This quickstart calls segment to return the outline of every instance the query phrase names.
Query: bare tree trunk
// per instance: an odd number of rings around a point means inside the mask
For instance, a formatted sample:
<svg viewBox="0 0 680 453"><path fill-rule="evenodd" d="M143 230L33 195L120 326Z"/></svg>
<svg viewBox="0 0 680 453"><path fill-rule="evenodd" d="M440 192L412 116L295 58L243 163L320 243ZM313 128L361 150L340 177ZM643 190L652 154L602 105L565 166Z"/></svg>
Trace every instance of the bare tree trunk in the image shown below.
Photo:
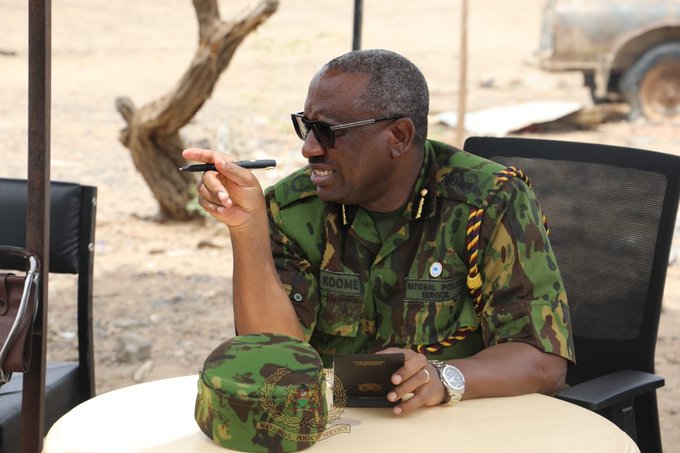
<svg viewBox="0 0 680 453"><path fill-rule="evenodd" d="M189 220L197 214L188 210L187 206L194 196L195 175L177 170L185 163L180 154L184 146L178 130L187 124L210 96L221 73L225 70L238 47L247 35L274 13L278 6L278 0L263 0L243 17L235 21L225 22L220 19L217 0L193 0L199 26L199 46L190 65L174 89L165 95L137 109L128 97L116 98L116 107L128 124L120 133L119 140L130 150L135 166L142 175L160 205L160 217L178 220Z"/></svg>

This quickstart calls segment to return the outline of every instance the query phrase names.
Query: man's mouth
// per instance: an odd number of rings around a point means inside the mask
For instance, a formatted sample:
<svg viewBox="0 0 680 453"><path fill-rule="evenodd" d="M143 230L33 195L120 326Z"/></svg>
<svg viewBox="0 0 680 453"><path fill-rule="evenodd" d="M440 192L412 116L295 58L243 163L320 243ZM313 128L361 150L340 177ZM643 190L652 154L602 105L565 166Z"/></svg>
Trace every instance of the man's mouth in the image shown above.
<svg viewBox="0 0 680 453"><path fill-rule="evenodd" d="M331 184L334 179L335 171L328 169L313 169L311 176L311 182L317 186L325 186Z"/></svg>

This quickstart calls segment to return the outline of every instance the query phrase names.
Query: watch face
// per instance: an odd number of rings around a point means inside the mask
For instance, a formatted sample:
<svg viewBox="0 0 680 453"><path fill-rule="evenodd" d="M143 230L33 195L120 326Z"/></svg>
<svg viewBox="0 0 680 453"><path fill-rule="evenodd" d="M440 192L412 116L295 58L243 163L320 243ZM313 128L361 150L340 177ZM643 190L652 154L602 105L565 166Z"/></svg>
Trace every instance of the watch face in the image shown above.
<svg viewBox="0 0 680 453"><path fill-rule="evenodd" d="M443 371L443 377L447 384L452 388L456 390L461 391L465 388L465 382L464 377L459 370L452 366L446 366Z"/></svg>

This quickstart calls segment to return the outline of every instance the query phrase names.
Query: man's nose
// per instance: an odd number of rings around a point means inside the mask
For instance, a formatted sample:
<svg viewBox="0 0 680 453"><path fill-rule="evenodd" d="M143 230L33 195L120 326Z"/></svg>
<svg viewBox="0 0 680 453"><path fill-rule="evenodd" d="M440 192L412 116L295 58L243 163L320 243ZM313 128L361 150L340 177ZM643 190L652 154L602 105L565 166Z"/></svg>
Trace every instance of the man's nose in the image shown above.
<svg viewBox="0 0 680 453"><path fill-rule="evenodd" d="M307 136L303 143L302 149L302 153L303 157L308 158L322 155L327 151L321 145L316 138L313 132L311 130Z"/></svg>

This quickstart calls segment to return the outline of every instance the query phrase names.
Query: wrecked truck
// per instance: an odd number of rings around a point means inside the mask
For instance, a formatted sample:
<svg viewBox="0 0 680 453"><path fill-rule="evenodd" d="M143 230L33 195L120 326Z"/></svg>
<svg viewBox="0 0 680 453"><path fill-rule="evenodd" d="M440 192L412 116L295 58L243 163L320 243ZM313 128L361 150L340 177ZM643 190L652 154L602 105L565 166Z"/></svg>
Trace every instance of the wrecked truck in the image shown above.
<svg viewBox="0 0 680 453"><path fill-rule="evenodd" d="M680 0L547 0L544 6L539 47L536 53L538 67L548 71L579 71L583 73L584 85L588 87L594 102L626 102L630 105L632 118L642 115L654 121L680 118Z"/></svg>

